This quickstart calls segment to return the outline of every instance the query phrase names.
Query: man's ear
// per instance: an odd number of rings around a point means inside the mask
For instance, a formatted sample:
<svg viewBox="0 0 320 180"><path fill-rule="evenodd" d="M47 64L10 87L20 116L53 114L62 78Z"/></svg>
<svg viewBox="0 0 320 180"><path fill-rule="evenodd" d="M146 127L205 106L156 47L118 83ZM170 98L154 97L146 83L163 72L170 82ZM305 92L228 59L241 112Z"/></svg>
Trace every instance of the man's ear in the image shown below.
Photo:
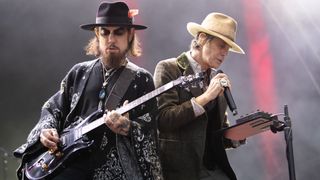
<svg viewBox="0 0 320 180"><path fill-rule="evenodd" d="M198 46L199 44L202 48L203 47L206 41L206 36L207 38L206 34L201 32L201 34L200 32L197 40Z"/></svg>

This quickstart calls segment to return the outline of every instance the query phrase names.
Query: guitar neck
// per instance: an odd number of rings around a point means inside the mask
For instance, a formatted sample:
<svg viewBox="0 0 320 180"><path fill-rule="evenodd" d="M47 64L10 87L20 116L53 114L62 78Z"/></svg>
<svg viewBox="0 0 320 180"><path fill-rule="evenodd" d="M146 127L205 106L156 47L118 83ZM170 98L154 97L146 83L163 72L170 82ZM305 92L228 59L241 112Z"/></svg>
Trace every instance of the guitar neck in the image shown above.
<svg viewBox="0 0 320 180"><path fill-rule="evenodd" d="M172 81L152 91L133 101L124 106L120 107L121 108L116 109L116 112L120 114L123 114L146 102L151 99L160 95L161 94L177 85L181 84L183 82L179 79ZM103 124L104 124L104 120L103 117L102 117L82 127L82 131L81 134L85 134L98 127Z"/></svg>

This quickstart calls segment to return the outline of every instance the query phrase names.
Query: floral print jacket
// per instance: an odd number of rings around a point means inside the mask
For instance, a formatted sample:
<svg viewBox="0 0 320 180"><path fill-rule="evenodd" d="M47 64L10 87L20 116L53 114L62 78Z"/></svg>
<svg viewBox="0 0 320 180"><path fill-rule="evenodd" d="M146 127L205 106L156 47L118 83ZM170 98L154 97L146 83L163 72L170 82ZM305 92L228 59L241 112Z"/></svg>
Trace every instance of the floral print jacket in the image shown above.
<svg viewBox="0 0 320 180"><path fill-rule="evenodd" d="M26 143L22 145L13 152L15 156L22 159L21 167L16 171L20 180L23 172L24 164L32 154L44 148L39 140L41 129L46 128L56 128L60 132L67 127L74 123L79 123L82 119L77 117L75 110L86 85L94 65L100 61L98 59L93 60L76 64L68 73L61 83L60 90L55 94L43 105L40 119L36 126L31 130ZM157 125L153 113L157 107L155 98L129 111L131 122L132 120L129 137L125 137L120 135L116 135L117 140L116 145L120 158L121 163L127 177L131 179L162 179L161 168L157 148ZM128 61L128 63L126 67L133 71L135 75L124 96L118 106L122 105L125 100L132 101L155 89L154 88L153 80L150 73Z"/></svg>

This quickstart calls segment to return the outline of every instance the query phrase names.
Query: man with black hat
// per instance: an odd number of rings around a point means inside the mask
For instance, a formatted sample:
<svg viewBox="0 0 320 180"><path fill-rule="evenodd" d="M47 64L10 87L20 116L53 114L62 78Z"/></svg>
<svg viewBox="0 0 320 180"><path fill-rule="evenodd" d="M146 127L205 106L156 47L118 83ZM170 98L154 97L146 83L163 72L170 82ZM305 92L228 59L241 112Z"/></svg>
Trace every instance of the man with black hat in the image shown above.
<svg viewBox="0 0 320 180"><path fill-rule="evenodd" d="M158 103L159 113L158 117L159 129L159 137L160 157L162 165L164 178L170 180L180 179L197 180L210 180L217 179L221 180L230 179L236 179L234 172L230 166L226 155L225 148L238 146L240 141L232 141L223 137L214 132L229 125L226 114L226 100L222 95L225 87L231 85L228 76L223 73L215 73L224 61L229 51L244 54L244 51L235 43L236 29L237 23L233 18L221 13L210 13L203 21L201 25L194 23L188 23L187 28L189 32L194 38L191 43L190 51L184 52L178 57L160 61L156 67L154 76L155 86L159 87L182 75L187 75L202 72L206 72L208 80L196 87L171 89L158 97Z"/></svg>
<svg viewBox="0 0 320 180"><path fill-rule="evenodd" d="M133 108L126 108L126 104L140 97L154 89L152 75L146 70L135 65L128 60L127 55L138 56L142 53L134 30L147 29L146 26L133 24L133 16L137 15L138 10L129 10L128 6L122 2L111 3L102 1L98 10L95 23L82 25L82 29L92 31L95 35L86 48L87 54L97 56L97 59L77 64L73 67L62 81L60 91L55 94L43 105L40 120L30 133L25 144L15 150L14 155L22 159L22 165L18 170L18 178L23 179L30 179L42 175L47 179L91 179L162 179L161 168L157 152L157 126L153 113L156 109L156 100L153 99L142 104L138 104ZM67 144L72 136L67 133L74 133L75 140L73 145ZM82 148L77 145L88 143L89 147L82 151L75 151ZM47 154L55 154L56 158L46 162ZM67 146L75 148L64 152L60 152ZM124 107L121 111L113 110L120 106ZM44 152L45 156L38 156L39 152ZM35 163L31 163L36 158L40 159ZM68 156L62 163L58 159L63 159ZM63 164L52 168L55 164ZM50 153L46 153L48 149Z"/></svg>

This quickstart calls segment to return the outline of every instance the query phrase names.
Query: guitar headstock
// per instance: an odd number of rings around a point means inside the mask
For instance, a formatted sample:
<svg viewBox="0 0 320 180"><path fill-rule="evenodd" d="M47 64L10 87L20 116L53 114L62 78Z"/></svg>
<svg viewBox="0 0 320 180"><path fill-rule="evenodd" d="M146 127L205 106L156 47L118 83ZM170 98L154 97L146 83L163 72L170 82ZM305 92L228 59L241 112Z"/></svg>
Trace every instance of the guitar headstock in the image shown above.
<svg viewBox="0 0 320 180"><path fill-rule="evenodd" d="M179 85L181 87L186 88L190 86L191 84L191 86L195 86L196 84L204 79L204 74L202 71L201 73L197 73L192 75L182 76L177 79L174 83L175 85Z"/></svg>

